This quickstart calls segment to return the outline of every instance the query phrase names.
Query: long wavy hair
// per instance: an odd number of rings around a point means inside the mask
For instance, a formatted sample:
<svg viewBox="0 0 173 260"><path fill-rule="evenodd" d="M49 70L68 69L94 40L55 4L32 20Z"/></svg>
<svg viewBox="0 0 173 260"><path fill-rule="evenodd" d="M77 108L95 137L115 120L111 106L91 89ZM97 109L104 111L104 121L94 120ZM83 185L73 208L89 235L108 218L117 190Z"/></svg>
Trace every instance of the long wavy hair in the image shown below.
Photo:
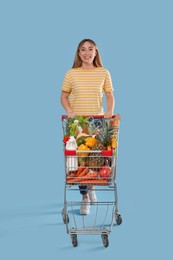
<svg viewBox="0 0 173 260"><path fill-rule="evenodd" d="M79 51L81 47L82 47L85 42L88 42L92 44L96 49L96 55L93 61L93 65L96 67L103 67L102 60L95 42L93 40L89 39L83 39L78 45L75 55L74 62L72 68L77 68L82 66L82 61L79 55Z"/></svg>

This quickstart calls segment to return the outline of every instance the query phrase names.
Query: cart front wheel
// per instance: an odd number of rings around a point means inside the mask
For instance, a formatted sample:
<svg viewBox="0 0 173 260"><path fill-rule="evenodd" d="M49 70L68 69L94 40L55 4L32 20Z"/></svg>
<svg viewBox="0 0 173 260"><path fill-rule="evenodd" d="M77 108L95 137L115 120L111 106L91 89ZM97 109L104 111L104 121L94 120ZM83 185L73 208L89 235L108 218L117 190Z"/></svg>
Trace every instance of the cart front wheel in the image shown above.
<svg viewBox="0 0 173 260"><path fill-rule="evenodd" d="M69 217L67 213L63 218L63 220L64 224L68 224L69 222Z"/></svg>
<svg viewBox="0 0 173 260"><path fill-rule="evenodd" d="M69 222L69 217L64 208L62 211L62 217L64 224L68 224Z"/></svg>
<svg viewBox="0 0 173 260"><path fill-rule="evenodd" d="M72 236L71 234L72 244L75 248L76 246L77 248L78 244L77 236L78 235L74 234Z"/></svg>
<svg viewBox="0 0 173 260"><path fill-rule="evenodd" d="M103 234L101 235L103 244L104 247L108 247L109 245L108 235L107 234Z"/></svg>
<svg viewBox="0 0 173 260"><path fill-rule="evenodd" d="M122 222L122 218L120 214L118 214L115 216L117 225L120 225Z"/></svg>

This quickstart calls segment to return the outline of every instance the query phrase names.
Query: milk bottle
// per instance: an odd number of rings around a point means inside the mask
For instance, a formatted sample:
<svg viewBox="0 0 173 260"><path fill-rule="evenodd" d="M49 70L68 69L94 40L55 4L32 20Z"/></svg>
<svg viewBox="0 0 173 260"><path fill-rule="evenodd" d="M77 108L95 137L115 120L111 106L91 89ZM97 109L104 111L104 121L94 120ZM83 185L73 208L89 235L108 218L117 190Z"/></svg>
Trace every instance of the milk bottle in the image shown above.
<svg viewBox="0 0 173 260"><path fill-rule="evenodd" d="M76 171L78 168L78 161L77 156L67 156L66 167L67 165L67 172L70 171ZM66 144L66 150L76 150L77 146L76 140L75 140L74 136L70 136L70 137Z"/></svg>

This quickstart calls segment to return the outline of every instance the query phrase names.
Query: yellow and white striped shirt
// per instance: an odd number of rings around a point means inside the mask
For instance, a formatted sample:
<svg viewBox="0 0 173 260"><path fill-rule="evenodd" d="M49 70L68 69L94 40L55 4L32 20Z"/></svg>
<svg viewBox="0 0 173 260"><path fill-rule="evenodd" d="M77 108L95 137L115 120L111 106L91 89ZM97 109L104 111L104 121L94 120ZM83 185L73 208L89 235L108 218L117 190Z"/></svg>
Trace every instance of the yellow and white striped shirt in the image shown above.
<svg viewBox="0 0 173 260"><path fill-rule="evenodd" d="M76 114L81 115L103 115L104 113L102 104L103 100L103 92L112 92L113 90L112 82L110 74L108 70L102 67L97 67L91 70L87 70L80 68L73 68L68 71L67 72L64 78L64 81L62 87L62 91L70 93L69 98L70 107Z"/></svg>

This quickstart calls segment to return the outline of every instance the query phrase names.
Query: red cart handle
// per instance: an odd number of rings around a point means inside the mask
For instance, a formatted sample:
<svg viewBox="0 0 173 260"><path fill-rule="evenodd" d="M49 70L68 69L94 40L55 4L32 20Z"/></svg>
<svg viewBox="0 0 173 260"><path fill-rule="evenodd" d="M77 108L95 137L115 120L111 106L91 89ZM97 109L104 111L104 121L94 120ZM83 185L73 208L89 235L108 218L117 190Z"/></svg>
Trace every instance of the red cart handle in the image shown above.
<svg viewBox="0 0 173 260"><path fill-rule="evenodd" d="M91 118L91 117L95 119L99 119L104 118L104 115L93 115L95 116L91 115L83 115L83 117L87 118ZM114 117L118 116L120 120L120 115L118 114L116 115L112 115L111 119L112 118L116 118ZM68 118L68 116L66 115L62 115L62 120L65 120L63 119Z"/></svg>
<svg viewBox="0 0 173 260"><path fill-rule="evenodd" d="M82 152L80 150L76 151L77 150L69 150L65 149L64 152L65 156L75 156L78 154L76 153ZM101 150L100 153L101 151L101 156L112 156L113 154L113 150ZM82 151L85 152L89 152L87 151Z"/></svg>

